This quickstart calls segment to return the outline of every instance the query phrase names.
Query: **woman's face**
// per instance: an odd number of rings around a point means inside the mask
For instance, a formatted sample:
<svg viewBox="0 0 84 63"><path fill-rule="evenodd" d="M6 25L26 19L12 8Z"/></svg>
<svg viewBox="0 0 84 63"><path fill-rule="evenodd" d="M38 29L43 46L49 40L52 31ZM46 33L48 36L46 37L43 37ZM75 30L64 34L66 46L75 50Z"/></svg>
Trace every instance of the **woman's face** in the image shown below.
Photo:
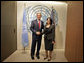
<svg viewBox="0 0 84 63"><path fill-rule="evenodd" d="M50 24L50 19L48 17L47 24Z"/></svg>

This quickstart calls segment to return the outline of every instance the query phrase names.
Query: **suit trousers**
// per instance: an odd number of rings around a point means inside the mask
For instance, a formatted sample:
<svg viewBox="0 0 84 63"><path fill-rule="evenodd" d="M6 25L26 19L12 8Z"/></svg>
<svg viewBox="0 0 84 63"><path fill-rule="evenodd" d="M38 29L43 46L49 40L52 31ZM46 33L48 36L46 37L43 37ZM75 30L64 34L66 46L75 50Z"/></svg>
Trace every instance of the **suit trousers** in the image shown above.
<svg viewBox="0 0 84 63"><path fill-rule="evenodd" d="M39 56L39 53L41 45L41 38L37 39L32 39L32 43L31 50L31 56L34 56L36 46L37 44L37 49L36 56Z"/></svg>

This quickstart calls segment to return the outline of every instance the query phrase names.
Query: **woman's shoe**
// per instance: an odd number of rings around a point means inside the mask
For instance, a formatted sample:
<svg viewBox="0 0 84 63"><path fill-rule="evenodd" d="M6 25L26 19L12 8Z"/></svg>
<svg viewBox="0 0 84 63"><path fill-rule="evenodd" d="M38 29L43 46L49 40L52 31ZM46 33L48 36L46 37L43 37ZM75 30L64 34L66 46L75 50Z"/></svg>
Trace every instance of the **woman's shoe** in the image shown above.
<svg viewBox="0 0 84 63"><path fill-rule="evenodd" d="M48 58L49 57L45 57L44 60Z"/></svg>
<svg viewBox="0 0 84 63"><path fill-rule="evenodd" d="M51 57L47 60L50 61L51 61Z"/></svg>
<svg viewBox="0 0 84 63"><path fill-rule="evenodd" d="M48 61L51 61L51 59L48 59Z"/></svg>

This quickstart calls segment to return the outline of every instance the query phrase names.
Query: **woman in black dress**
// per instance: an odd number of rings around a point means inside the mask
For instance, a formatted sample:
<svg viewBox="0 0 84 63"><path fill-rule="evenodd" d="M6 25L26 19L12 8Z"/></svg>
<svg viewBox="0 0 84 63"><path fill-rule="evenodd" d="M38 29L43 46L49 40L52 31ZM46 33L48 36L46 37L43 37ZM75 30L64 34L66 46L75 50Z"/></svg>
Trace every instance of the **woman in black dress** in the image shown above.
<svg viewBox="0 0 84 63"><path fill-rule="evenodd" d="M49 52L49 57L48 61L50 61L52 57L50 56L52 56L53 46L55 42L55 26L56 25L52 24L52 21L50 17L48 17L47 20L47 22L44 28L44 33L43 31L44 35L44 41L45 47L46 57L43 59L47 59L48 57L48 50Z"/></svg>

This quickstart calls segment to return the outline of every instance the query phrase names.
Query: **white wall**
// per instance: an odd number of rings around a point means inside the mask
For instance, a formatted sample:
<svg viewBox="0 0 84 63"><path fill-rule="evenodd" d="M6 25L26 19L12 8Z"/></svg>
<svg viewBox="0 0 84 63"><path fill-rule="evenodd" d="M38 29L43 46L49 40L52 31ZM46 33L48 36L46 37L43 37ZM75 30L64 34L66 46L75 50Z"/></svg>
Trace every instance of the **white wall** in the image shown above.
<svg viewBox="0 0 84 63"><path fill-rule="evenodd" d="M48 1L44 2L43 1L41 2L42 1L38 2L40 1L37 2L33 1L35 2L31 2L27 1L28 2L24 1L26 2L22 1L18 1L17 4L17 49L23 49L21 42L22 37L21 39L22 31L22 21L23 15L24 3L28 4L26 5L28 6L32 5L36 5L40 4L45 5L49 7L51 7L53 5L56 10L58 14L58 24L56 28L56 43L54 48L57 49L65 49L65 43L66 31L66 27L67 13L67 4L63 2L55 2L57 1L53 2L52 1L46 2ZM32 37L30 33L28 33L29 39L29 44L27 48L25 49L31 49L31 37ZM44 39L42 38L41 50L44 50Z"/></svg>

